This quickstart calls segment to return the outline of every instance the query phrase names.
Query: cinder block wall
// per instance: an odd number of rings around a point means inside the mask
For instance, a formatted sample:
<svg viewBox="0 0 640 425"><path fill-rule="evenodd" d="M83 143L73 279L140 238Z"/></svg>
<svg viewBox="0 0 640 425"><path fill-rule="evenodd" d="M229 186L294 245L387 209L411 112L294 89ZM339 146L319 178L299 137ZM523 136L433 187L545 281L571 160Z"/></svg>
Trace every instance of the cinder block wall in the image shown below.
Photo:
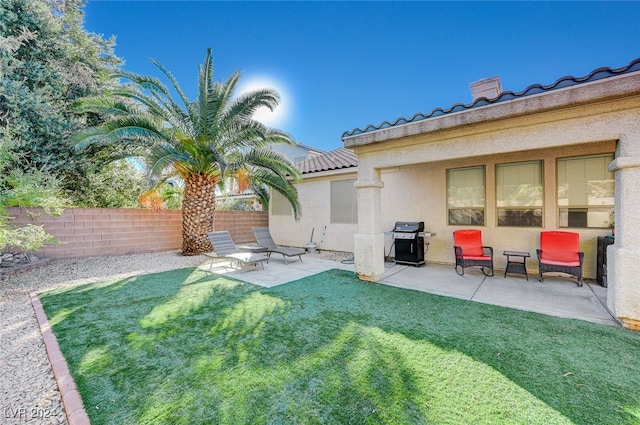
<svg viewBox="0 0 640 425"><path fill-rule="evenodd" d="M269 227L269 222L268 211L216 211L214 220L215 230L227 230L236 244L256 243L256 241L251 227Z"/></svg>
<svg viewBox="0 0 640 425"><path fill-rule="evenodd" d="M59 217L53 217L46 215L31 216L23 208L8 208L9 217L14 217L10 224L21 226L28 224L43 225L46 231L54 235L61 242L56 245L48 245L34 254L49 258L70 258L92 256L103 256L166 251L180 249L182 244L182 215L180 210L164 210L156 212L146 209L113 209L69 208ZM214 222L216 230L228 230L236 243L251 243L255 241L251 228L257 226L268 226L268 213L259 211L216 211ZM29 211L40 213L42 210L29 208Z"/></svg>

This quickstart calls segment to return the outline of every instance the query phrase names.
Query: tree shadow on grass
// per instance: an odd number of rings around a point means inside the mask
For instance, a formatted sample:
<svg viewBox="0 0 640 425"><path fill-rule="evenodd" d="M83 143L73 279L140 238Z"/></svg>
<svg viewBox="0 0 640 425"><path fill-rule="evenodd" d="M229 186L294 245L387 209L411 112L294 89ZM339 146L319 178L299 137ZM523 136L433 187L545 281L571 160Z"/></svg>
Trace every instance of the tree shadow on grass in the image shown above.
<svg viewBox="0 0 640 425"><path fill-rule="evenodd" d="M334 270L274 288L265 289L191 268L47 293L40 295L93 423L497 423L638 423L639 417L640 362L637 357L640 340L637 334L600 325L485 305L359 281L352 273Z"/></svg>
<svg viewBox="0 0 640 425"><path fill-rule="evenodd" d="M307 304L315 303L317 308L306 307L306 312L320 310L336 316L362 315L356 318L359 324L378 328L390 335L400 335L410 341L421 343L404 353L424 351L428 356L434 346L445 353L461 353L469 360L487 366L573 423L640 423L640 370L640 333L572 319L564 319L506 308L482 304L359 281L352 273L335 271L330 278L318 276L269 290L284 299L304 299ZM506 422L535 423L534 418L503 417ZM485 375L468 376L469 380L490 380L495 378L488 370ZM461 391L471 391L466 382L456 382ZM493 413L495 419L501 420L500 406ZM501 392L484 388L492 398ZM476 394L476 400L491 404L491 398L484 399ZM477 388L484 387L481 382L476 382ZM322 335L316 329L308 332ZM524 411L525 406L521 405L516 409ZM438 352L434 358L440 358L443 354ZM414 370L414 376L424 376ZM439 379L450 379L446 374ZM434 368L442 367L434 363Z"/></svg>

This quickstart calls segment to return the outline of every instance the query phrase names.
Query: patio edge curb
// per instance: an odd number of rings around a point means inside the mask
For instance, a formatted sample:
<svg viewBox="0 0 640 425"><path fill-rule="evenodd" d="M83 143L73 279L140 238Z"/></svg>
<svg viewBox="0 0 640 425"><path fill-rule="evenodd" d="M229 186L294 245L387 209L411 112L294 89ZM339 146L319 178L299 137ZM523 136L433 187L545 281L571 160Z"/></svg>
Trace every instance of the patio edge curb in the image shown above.
<svg viewBox="0 0 640 425"><path fill-rule="evenodd" d="M67 362L62 353L56 337L53 333L49 322L38 295L34 291L30 295L31 303L35 313L39 328L47 353L61 397L67 420L70 425L90 425L90 421L77 388L74 380L70 373Z"/></svg>

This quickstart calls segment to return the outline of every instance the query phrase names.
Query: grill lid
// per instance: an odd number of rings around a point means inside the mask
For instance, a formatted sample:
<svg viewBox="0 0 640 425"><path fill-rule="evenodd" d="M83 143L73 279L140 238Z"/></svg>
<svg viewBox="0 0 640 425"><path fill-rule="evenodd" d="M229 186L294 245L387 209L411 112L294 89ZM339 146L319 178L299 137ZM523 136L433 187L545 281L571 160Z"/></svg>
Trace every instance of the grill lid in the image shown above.
<svg viewBox="0 0 640 425"><path fill-rule="evenodd" d="M396 222L394 227L393 232L404 232L408 233L423 232L424 230L424 222Z"/></svg>

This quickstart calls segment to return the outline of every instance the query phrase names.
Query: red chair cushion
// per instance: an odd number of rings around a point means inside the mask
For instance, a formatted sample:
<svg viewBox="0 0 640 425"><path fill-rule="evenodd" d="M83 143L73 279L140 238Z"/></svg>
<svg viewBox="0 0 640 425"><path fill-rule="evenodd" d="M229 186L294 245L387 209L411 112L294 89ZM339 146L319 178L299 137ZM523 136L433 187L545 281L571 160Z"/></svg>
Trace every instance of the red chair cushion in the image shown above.
<svg viewBox="0 0 640 425"><path fill-rule="evenodd" d="M549 231L547 232L541 232L540 237L541 261L548 264L553 264L562 265L562 263L579 263L579 233L556 231Z"/></svg>
<svg viewBox="0 0 640 425"><path fill-rule="evenodd" d="M478 260L487 261L491 261L491 257L489 256L471 256L465 255L462 257L466 260Z"/></svg>
<svg viewBox="0 0 640 425"><path fill-rule="evenodd" d="M547 260L541 259L539 263L549 265L554 265L568 267L577 267L581 266L579 261L569 262L563 262Z"/></svg>
<svg viewBox="0 0 640 425"><path fill-rule="evenodd" d="M482 235L480 230L458 230L453 232L454 240L454 245L462 248L463 257L466 258L470 256L484 256L484 251L482 247Z"/></svg>

